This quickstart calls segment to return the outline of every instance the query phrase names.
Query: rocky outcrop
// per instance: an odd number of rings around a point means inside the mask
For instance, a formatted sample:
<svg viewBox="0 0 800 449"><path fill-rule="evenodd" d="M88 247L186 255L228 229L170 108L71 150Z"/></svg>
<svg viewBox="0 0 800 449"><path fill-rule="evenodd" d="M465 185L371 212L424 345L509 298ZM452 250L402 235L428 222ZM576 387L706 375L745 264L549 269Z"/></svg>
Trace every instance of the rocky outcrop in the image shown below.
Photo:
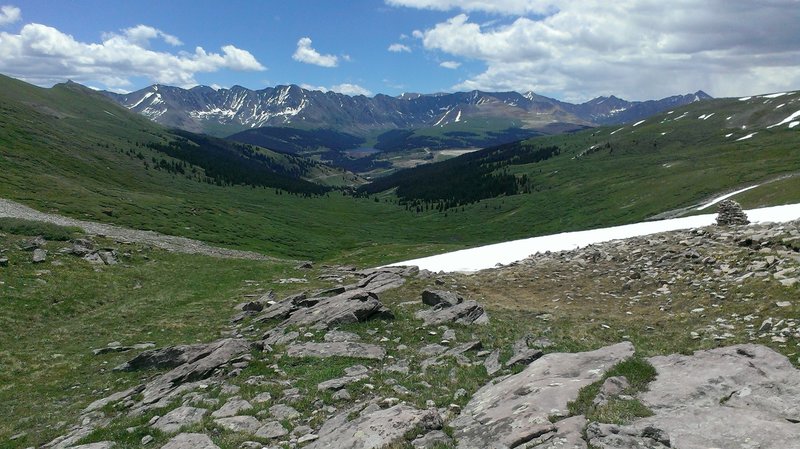
<svg viewBox="0 0 800 449"><path fill-rule="evenodd" d="M718 215L715 223L719 226L746 225L750 223L747 216L740 205L736 202L732 200L723 200L718 205Z"/></svg>
<svg viewBox="0 0 800 449"><path fill-rule="evenodd" d="M661 429L668 434L672 447L695 449L714 447L730 449L759 447L782 448L800 448L797 437L800 433L800 371L793 367L787 358L766 347L758 345L739 345L696 352L692 355L675 355L654 357L649 359L658 372L657 378L649 386L649 390L640 395L641 401L654 412L655 416L635 422L636 428L651 427Z"/></svg>
<svg viewBox="0 0 800 449"><path fill-rule="evenodd" d="M482 306L474 300L467 300L452 306L446 306L447 303L441 303L434 308L420 311L415 314L415 318L423 320L425 326L454 323L467 325L472 324L484 324L488 323L488 316Z"/></svg>
<svg viewBox="0 0 800 449"><path fill-rule="evenodd" d="M170 371L157 377L146 384L142 392L142 398L135 410L143 411L168 398L177 388L183 384L200 380L207 378L219 368L236 360L250 351L250 345L245 339L225 339L203 345L191 345L180 348L176 347L153 351L148 351L149 355L142 358L138 357L119 368L127 370L154 366L145 362L148 361L159 366L172 366L179 361L183 362ZM139 362L131 363L138 359Z"/></svg>
<svg viewBox="0 0 800 449"><path fill-rule="evenodd" d="M441 429L443 424L441 418L435 409L425 410L420 410L404 404L399 404L387 409L379 409L370 413L363 414L351 420L347 419L350 412L344 412L327 421L318 432L318 439L305 448L309 449L378 449L402 440L407 432L414 430L424 431Z"/></svg>
<svg viewBox="0 0 800 449"><path fill-rule="evenodd" d="M187 406L181 406L158 418L152 425L152 427L166 433L170 433L177 432L182 427L200 422L209 410L205 409Z"/></svg>
<svg viewBox="0 0 800 449"><path fill-rule="evenodd" d="M578 353L554 353L546 355L532 363L524 371L483 387L475 393L460 415L449 424L454 428L458 449L513 448L547 434L558 432L557 428L549 419L554 416L568 416L567 403L575 399L580 389L600 379L604 372L616 364L633 355L634 349L630 343L625 342L588 352Z"/></svg>

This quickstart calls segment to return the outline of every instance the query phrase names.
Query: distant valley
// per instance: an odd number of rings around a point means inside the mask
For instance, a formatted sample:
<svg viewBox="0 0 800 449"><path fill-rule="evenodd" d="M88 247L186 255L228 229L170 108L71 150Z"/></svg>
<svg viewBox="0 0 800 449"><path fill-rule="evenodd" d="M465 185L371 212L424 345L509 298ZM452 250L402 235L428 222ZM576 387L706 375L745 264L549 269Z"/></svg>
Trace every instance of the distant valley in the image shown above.
<svg viewBox="0 0 800 449"><path fill-rule="evenodd" d="M293 85L254 90L238 86L223 90L200 86L189 89L159 85L127 94L103 93L123 106L165 126L214 135L290 153L309 155L337 166L361 173L402 165L374 153L403 153L406 166L436 160L440 154L429 153L456 148L482 148L537 136L572 132L595 126L633 122L659 112L712 98L704 92L669 97L659 100L633 102L614 97L599 97L581 104L572 104L532 93L474 91L433 94L406 94L396 97L379 94L372 98L309 90ZM372 150L354 157L352 151L361 148Z"/></svg>

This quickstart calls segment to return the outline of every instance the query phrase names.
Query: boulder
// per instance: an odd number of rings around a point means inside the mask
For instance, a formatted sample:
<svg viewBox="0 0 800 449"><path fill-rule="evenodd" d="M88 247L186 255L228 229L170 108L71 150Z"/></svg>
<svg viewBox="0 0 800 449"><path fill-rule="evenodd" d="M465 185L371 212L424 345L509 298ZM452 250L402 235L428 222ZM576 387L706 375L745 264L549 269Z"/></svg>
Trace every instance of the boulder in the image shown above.
<svg viewBox="0 0 800 449"><path fill-rule="evenodd" d="M220 449L207 435L196 433L183 433L174 437L167 443L160 449Z"/></svg>
<svg viewBox="0 0 800 449"><path fill-rule="evenodd" d="M251 434L255 434L262 427L262 423L257 418L247 415L249 416L236 416L220 418L213 420L217 425L233 432L239 432Z"/></svg>
<svg viewBox="0 0 800 449"><path fill-rule="evenodd" d="M486 369L488 375L493 375L500 370L502 366L499 361L500 351L499 349L495 349L495 350L491 352L484 362L484 366Z"/></svg>
<svg viewBox="0 0 800 449"><path fill-rule="evenodd" d="M146 369L157 369L172 368L186 363L190 363L200 358L208 355L212 349L208 344L194 344L192 345L179 345L163 348L144 351L129 361L114 368L115 371L132 371Z"/></svg>
<svg viewBox="0 0 800 449"><path fill-rule="evenodd" d="M252 409L252 405L247 401L239 397L232 397L226 401L226 403L219 409L213 412L211 416L214 418L221 418L234 416L240 413L240 412Z"/></svg>
<svg viewBox="0 0 800 449"><path fill-rule="evenodd" d="M277 404L269 407L269 412L271 416L278 420L291 420L296 418L300 416L300 413L295 409L293 407L282 404Z"/></svg>
<svg viewBox="0 0 800 449"><path fill-rule="evenodd" d="M183 426L194 424L201 421L209 410L187 406L181 406L158 418L151 426L154 428L166 433L170 433L177 432Z"/></svg>
<svg viewBox="0 0 800 449"><path fill-rule="evenodd" d="M444 307L452 307L464 301L464 298L457 294L452 292L440 290L433 290L427 289L422 292L422 302L427 305L434 307L441 304Z"/></svg>
<svg viewBox="0 0 800 449"><path fill-rule="evenodd" d="M309 357L324 358L337 356L338 357L348 357L381 360L386 356L386 351L383 347L372 344L349 342L315 343L310 342L308 343L295 344L287 347L287 355L291 357Z"/></svg>
<svg viewBox="0 0 800 449"><path fill-rule="evenodd" d="M32 259L33 263L41 263L46 261L47 257L47 251L43 249L39 248L35 248L33 252Z"/></svg>
<svg viewBox="0 0 800 449"><path fill-rule="evenodd" d="M523 371L515 375L509 376L494 384L488 384L476 392L457 418L451 422L459 449L493 448L500 449L513 448L547 434L558 432L557 426L550 421L551 416L568 416L567 403L576 399L580 389L602 378L605 371L634 354L634 348L628 341L593 351L580 353L554 353L548 354L533 362Z"/></svg>
<svg viewBox="0 0 800 449"><path fill-rule="evenodd" d="M404 436L410 431L441 430L443 423L436 409L420 410L405 404L399 404L387 409L380 409L367 413L363 413L357 417L348 421L348 410L326 421L318 433L318 439L305 447L308 449L378 449L397 442L404 441Z"/></svg>
<svg viewBox="0 0 800 449"><path fill-rule="evenodd" d="M488 316L481 305L475 301L471 300L467 300L453 306L445 307L442 304L432 309L423 310L416 313L415 317L424 321L425 326L455 323L468 325L469 324L484 324L488 323Z"/></svg>
<svg viewBox="0 0 800 449"><path fill-rule="evenodd" d="M257 437L269 439L279 438L288 434L288 430L283 427L280 422L276 421L268 421L261 426L254 434Z"/></svg>

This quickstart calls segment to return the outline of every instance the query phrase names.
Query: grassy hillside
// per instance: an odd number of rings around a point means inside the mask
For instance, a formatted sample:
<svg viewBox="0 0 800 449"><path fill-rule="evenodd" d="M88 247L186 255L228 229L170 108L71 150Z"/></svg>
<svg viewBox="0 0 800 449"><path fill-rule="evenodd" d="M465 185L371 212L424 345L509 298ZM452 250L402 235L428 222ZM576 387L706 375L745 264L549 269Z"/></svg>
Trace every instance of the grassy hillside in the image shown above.
<svg viewBox="0 0 800 449"><path fill-rule="evenodd" d="M448 208L440 207L442 199L428 199L387 184L380 192L354 197L335 191L320 195L300 195L258 185L218 185L201 180L206 170L195 164L183 173L152 167L153 158L173 165L182 161L152 148L150 144L178 140L178 136L74 84L44 90L4 77L0 81L0 196L17 200L41 210L199 239L225 246L258 251L277 256L368 265L391 262L447 250L553 232L581 229L636 221L670 210L689 206L715 194L798 172L798 127L765 128L784 119L800 107L797 94L766 98L716 100L692 105L650 119L636 126L601 128L566 135L539 137L508 148L517 158L503 158L503 150L473 168L483 176L495 176L514 181L516 192L498 189ZM764 187L747 192L746 206L798 201L797 183L786 182L777 192ZM427 177L428 191L460 192L471 180L444 170ZM558 147L558 155L537 162L518 157L530 149ZM320 167L304 176L341 183L355 180ZM757 134L747 140L735 141L757 130ZM468 157L445 167L459 167Z"/></svg>

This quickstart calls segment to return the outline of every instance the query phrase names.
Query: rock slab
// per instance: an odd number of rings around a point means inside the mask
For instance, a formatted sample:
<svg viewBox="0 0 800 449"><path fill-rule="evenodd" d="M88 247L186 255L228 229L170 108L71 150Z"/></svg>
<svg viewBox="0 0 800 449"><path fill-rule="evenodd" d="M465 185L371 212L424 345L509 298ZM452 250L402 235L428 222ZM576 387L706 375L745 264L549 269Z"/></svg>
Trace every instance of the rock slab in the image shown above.
<svg viewBox="0 0 800 449"><path fill-rule="evenodd" d="M450 423L454 430L459 449L505 449L514 448L549 433L556 434L557 428L550 420L551 415L564 416L568 414L567 403L577 398L580 389L602 378L603 374L610 368L634 354L634 348L628 341L592 351L580 353L550 353L530 364L524 371L483 387L475 393L460 415Z"/></svg>

